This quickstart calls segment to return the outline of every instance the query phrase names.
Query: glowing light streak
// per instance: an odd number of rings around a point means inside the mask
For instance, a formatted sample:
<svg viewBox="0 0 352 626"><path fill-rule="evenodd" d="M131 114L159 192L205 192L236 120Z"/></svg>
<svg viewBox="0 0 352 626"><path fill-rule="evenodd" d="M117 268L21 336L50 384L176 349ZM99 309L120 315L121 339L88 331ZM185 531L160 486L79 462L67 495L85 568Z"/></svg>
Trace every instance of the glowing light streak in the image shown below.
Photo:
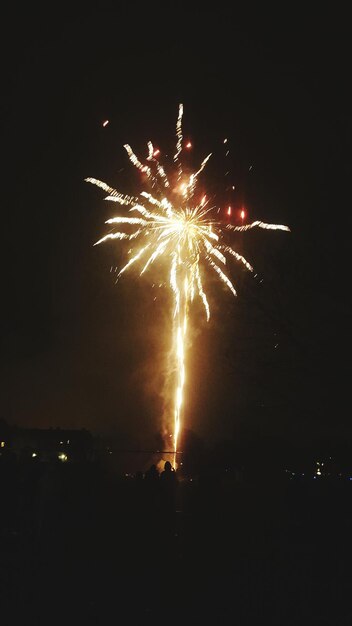
<svg viewBox="0 0 352 626"><path fill-rule="evenodd" d="M182 173L182 167L181 163L178 158L181 152L182 148L182 138L183 140L182 131L182 126L183 108L183 104L179 104L179 112L177 121L176 126L176 131L177 139L176 152L174 156L174 160L177 164L178 161L178 180L180 180Z"/></svg>
<svg viewBox="0 0 352 626"><path fill-rule="evenodd" d="M229 224L225 225L227 229L231 229L237 231L245 231L255 227L258 227L264 229L277 230L290 231L290 228L288 226L275 224L270 224L259 221L256 221L251 224L244 225L240 226L236 226Z"/></svg>

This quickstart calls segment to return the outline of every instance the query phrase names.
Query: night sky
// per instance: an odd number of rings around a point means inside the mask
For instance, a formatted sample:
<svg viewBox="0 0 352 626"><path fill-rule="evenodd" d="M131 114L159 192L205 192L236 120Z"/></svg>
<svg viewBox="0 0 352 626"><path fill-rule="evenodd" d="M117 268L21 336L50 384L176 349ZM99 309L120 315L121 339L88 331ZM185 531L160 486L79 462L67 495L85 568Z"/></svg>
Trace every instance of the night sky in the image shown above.
<svg viewBox="0 0 352 626"><path fill-rule="evenodd" d="M139 156L147 155L146 142L151 139L163 152L174 150L178 104L184 103L183 132L195 144L188 160L195 168L209 152L215 153L205 178L224 206L245 207L248 221L259 220L290 225L291 232L252 231L233 239L234 246L255 266L256 280L233 263L229 270L239 295L235 299L216 278L208 283L212 316L208 325L199 304L194 307L185 425L207 441L256 434L266 442L348 441L352 436L350 409L350 339L349 270L351 148L350 37L345 16L291 14L286 7L282 14L242 15L234 8L193 9L176 3L166 10L126 5L75 14L66 10L7 14L3 20L2 53L2 171L3 265L2 382L0 416L12 424L31 427L87 428L95 432L118 435L122 445L150 448L160 425L168 302L167 289L152 289L154 272L140 280L132 271L117 283L111 268L123 264L125 247L114 242L92 247L107 231L104 221L114 215L116 206L103 201L104 192L83 182L89 176L100 178L125 193L138 193L138 178L122 145L128 142ZM230 153L226 157L223 140L226 136ZM229 179L236 189L228 191Z"/></svg>

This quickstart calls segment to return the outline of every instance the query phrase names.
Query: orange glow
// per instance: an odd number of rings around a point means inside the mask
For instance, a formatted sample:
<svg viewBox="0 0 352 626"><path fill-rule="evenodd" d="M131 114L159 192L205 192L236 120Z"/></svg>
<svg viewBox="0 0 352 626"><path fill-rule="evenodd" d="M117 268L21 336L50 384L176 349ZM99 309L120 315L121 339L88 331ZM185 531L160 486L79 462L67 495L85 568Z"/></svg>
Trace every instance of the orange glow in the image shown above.
<svg viewBox="0 0 352 626"><path fill-rule="evenodd" d="M185 147L188 149L190 149L192 147L192 143L189 141L188 141Z"/></svg>
<svg viewBox="0 0 352 626"><path fill-rule="evenodd" d="M242 209L240 213L240 216L242 220L245 218L245 211Z"/></svg>

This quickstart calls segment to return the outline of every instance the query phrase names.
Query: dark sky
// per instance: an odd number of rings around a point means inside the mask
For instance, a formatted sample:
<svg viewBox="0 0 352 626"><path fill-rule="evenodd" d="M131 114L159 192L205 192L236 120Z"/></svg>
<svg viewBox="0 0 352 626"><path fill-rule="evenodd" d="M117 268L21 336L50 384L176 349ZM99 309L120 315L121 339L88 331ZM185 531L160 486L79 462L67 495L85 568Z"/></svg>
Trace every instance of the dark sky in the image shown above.
<svg viewBox="0 0 352 626"><path fill-rule="evenodd" d="M93 243L107 231L103 222L114 214L114 205L103 202L103 192L83 182L86 176L99 178L127 193L138 193L135 174L122 145L128 141L141 157L149 139L165 151L174 149L178 102L184 102L183 134L193 140L194 167L211 151L215 154L207 175L221 202L246 207L248 219L289 224L292 233L253 231L232 241L254 265L258 278L245 275L234 263L230 271L239 293L235 300L217 281L209 283L212 317L208 325L197 304L194 309L185 426L208 439L258 434L264 438L300 442L322 439L343 440L352 436L349 389L350 334L349 269L351 150L350 38L345 14L307 16L296 11L243 15L235 8L192 9L176 2L167 9L124 4L75 14L67 10L7 14L3 20L2 51L2 202L4 257L3 265L2 382L0 415L11 423L29 426L85 427L94 431L117 433L124 442L147 448L160 425L167 328L168 295L162 288L154 301L153 274L141 280L132 272L116 285L110 268L123 262L123 246L107 244L93 248ZM228 137L229 156L225 157L223 138ZM235 192L226 191L229 178L236 186Z"/></svg>

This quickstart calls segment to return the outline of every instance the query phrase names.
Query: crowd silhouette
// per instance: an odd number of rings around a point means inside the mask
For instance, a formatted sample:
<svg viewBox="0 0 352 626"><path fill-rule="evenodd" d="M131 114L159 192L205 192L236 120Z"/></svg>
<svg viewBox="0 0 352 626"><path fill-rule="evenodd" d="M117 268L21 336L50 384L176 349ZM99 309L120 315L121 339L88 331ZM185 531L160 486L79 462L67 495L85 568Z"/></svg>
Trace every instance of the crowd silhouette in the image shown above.
<svg viewBox="0 0 352 626"><path fill-rule="evenodd" d="M339 610L344 619L350 610L348 598L352 583L350 574L352 506L351 483L334 484L312 481L306 484L290 481L284 484L231 482L230 472L218 473L210 467L199 476L184 476L167 461L127 475L116 474L103 464L47 462L2 458L0 465L1 519L0 524L2 558L0 563L1 611L10 606L12 613L11 624L23 623L39 625L46 622L37 618L30 620L36 611L47 617L54 607L58 617L68 623L100 624L124 611L129 612L129 622L151 615L155 618L172 607L176 616L194 620L211 618L219 623L224 616L238 617L238 623L245 626L261 624L261 615L267 611L272 623L302 626L305 609L310 611L310 624L334 624L335 599L339 596ZM339 625L352 623L340 618ZM77 611L75 618L71 612L72 605Z"/></svg>

